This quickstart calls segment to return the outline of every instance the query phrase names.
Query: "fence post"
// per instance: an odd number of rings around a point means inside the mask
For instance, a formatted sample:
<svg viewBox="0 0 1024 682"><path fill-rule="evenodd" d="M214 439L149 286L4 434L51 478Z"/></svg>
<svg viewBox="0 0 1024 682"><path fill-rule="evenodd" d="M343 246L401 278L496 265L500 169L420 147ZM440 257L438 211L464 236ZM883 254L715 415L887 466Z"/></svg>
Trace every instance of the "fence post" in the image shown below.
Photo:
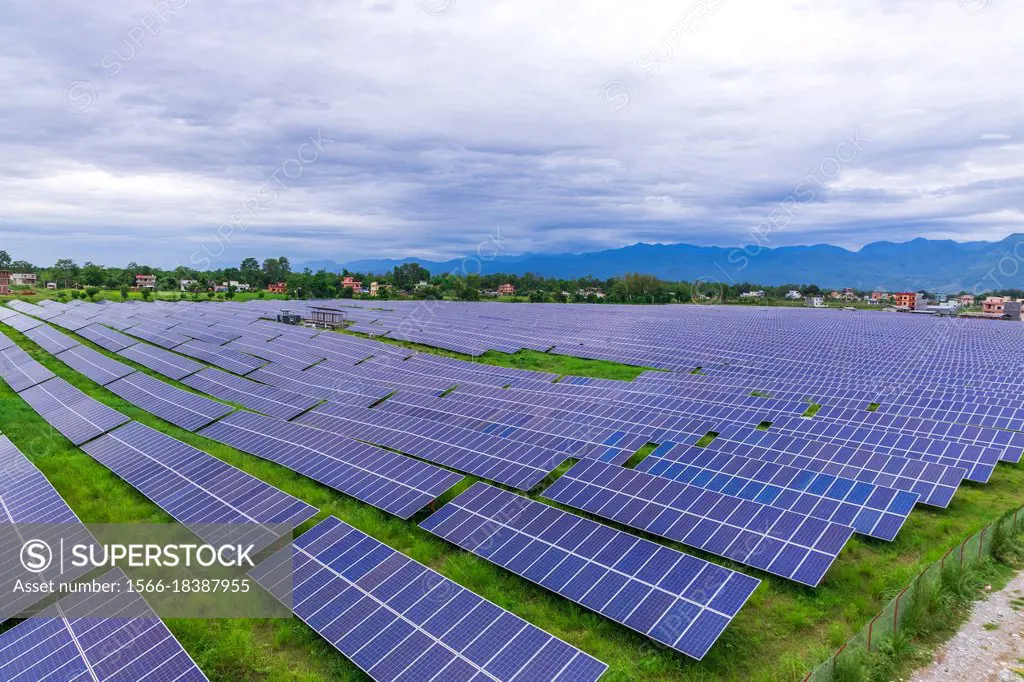
<svg viewBox="0 0 1024 682"><path fill-rule="evenodd" d="M873 631L873 627L875 623L881 615L883 611L879 611L874 618L870 621L868 626L867 641L867 649L869 653L871 649Z"/></svg>
<svg viewBox="0 0 1024 682"><path fill-rule="evenodd" d="M832 662L832 670L833 674L835 673L837 664L837 660L839 656L848 646L849 642L842 645L837 651L833 657Z"/></svg>
<svg viewBox="0 0 1024 682"><path fill-rule="evenodd" d="M950 548L942 558L940 561L940 569L944 569L944 563L948 556L954 551L955 547L955 546Z"/></svg>
<svg viewBox="0 0 1024 682"><path fill-rule="evenodd" d="M980 560L982 556L982 552L984 543L985 534L989 527L989 525L987 525L981 530L979 542L978 559Z"/></svg>
<svg viewBox="0 0 1024 682"><path fill-rule="evenodd" d="M895 600L894 614L893 621L893 633L895 634L898 628L898 620L900 600L910 587L907 586L898 594Z"/></svg>

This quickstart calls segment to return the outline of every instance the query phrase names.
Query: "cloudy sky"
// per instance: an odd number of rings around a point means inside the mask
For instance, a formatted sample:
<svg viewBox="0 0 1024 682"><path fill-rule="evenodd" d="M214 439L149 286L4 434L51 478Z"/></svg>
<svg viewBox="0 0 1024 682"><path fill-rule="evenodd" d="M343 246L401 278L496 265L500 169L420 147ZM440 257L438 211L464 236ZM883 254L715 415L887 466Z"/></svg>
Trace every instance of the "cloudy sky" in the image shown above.
<svg viewBox="0 0 1024 682"><path fill-rule="evenodd" d="M0 249L44 265L64 256L116 265L133 260L159 265L236 263L246 256L288 255L292 260L416 256L439 259L469 252L500 228L507 253L599 250L640 241L738 245L758 229L770 245L828 242L852 248L874 240L926 237L993 240L1024 229L1024 130L1020 107L1024 92L1024 3L1001 0L704 0L696 2L593 0L360 0L280 2L257 0L49 0L4 0L0 39Z"/></svg>

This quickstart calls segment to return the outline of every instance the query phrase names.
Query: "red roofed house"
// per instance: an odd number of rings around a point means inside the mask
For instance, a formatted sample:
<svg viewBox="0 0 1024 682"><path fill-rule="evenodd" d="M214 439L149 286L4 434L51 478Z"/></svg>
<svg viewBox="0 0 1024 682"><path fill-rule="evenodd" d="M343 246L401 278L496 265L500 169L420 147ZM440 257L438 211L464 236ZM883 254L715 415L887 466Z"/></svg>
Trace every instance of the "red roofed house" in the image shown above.
<svg viewBox="0 0 1024 682"><path fill-rule="evenodd" d="M985 298L982 304L984 313L993 314L1003 314L1006 301L1005 297L999 297L991 296Z"/></svg>
<svg viewBox="0 0 1024 682"><path fill-rule="evenodd" d="M7 271L0 271L0 295L6 295L10 294L10 279L11 273Z"/></svg>
<svg viewBox="0 0 1024 682"><path fill-rule="evenodd" d="M497 291L499 296L504 295L514 296L516 292L515 286L510 283L505 283L500 285L499 284Z"/></svg>
<svg viewBox="0 0 1024 682"><path fill-rule="evenodd" d="M974 296L969 294L964 294L959 297L959 301L961 305L966 306L970 306L974 304Z"/></svg>
<svg viewBox="0 0 1024 682"><path fill-rule="evenodd" d="M362 282L358 280L354 280L354 278L350 276L345 276L342 280L341 284L343 288L348 287L353 289L358 292L362 289Z"/></svg>
<svg viewBox="0 0 1024 682"><path fill-rule="evenodd" d="M287 284L283 282L276 282L278 283L269 284L267 287L267 292L274 294L288 294Z"/></svg>

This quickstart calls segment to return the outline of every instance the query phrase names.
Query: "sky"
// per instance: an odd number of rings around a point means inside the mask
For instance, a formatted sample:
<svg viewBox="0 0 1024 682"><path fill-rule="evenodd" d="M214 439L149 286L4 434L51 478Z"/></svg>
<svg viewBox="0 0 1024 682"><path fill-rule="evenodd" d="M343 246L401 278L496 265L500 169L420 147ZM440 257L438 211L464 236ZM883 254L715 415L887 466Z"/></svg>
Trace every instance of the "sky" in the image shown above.
<svg viewBox="0 0 1024 682"><path fill-rule="evenodd" d="M644 241L730 246L758 241L765 246L828 243L854 249L874 240L904 241L917 237L994 241L1024 229L1024 78L1024 3L1007 0L699 0L691 4L653 0L394 0L281 3L258 0L69 1L4 0L0 47L0 249L42 266L64 257L118 266L133 261L164 267L237 265L242 258L287 255L292 261L414 256L438 260L472 253L500 233L503 253L592 251Z"/></svg>

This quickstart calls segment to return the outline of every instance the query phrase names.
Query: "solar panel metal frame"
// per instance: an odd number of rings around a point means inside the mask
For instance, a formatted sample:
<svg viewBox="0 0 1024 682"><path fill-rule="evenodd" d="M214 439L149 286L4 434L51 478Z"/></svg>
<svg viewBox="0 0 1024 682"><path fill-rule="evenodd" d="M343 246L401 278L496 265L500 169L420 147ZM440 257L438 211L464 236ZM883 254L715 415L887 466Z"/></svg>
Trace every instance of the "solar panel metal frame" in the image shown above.
<svg viewBox="0 0 1024 682"><path fill-rule="evenodd" d="M107 389L143 410L188 431L195 431L232 412L234 408L206 397L181 389L142 372L136 372L106 385Z"/></svg>
<svg viewBox="0 0 1024 682"><path fill-rule="evenodd" d="M171 379L178 380L203 369L203 365L189 358L175 354L162 348L140 343L120 350L117 354L150 369Z"/></svg>
<svg viewBox="0 0 1024 682"><path fill-rule="evenodd" d="M61 362L100 385L104 386L137 372L133 367L117 361L105 355L86 346L80 345L59 353L55 357Z"/></svg>

